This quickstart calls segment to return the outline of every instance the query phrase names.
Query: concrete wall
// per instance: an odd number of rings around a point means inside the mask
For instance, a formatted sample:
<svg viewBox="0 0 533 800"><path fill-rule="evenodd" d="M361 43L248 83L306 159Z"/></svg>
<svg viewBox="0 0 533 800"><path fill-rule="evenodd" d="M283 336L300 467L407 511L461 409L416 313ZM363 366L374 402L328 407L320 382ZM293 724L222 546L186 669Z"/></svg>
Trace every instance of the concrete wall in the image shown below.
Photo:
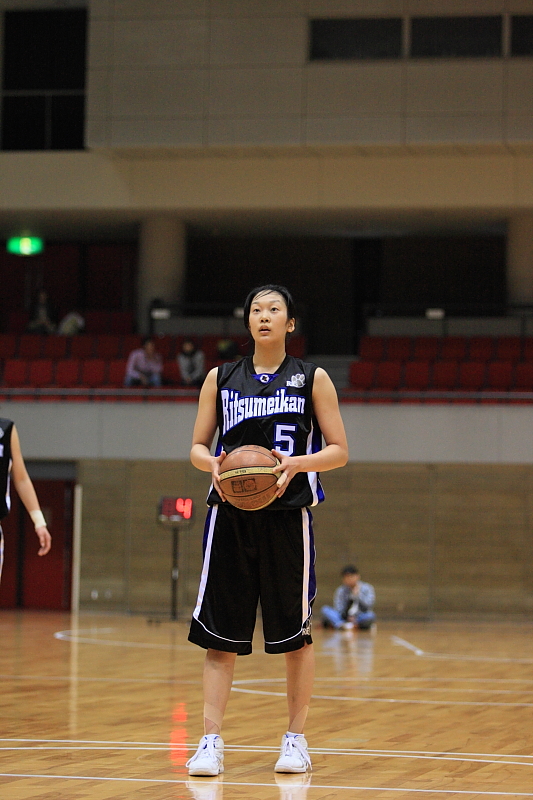
<svg viewBox="0 0 533 800"><path fill-rule="evenodd" d="M307 61L309 17L469 14L532 13L533 4L524 0L479 0L458 3L452 0L435 3L430 0L375 2L356 0L292 0L261 2L250 0L184 0L154 3L149 0L125 0L116 3L94 0L91 5L88 100L88 142L90 147L266 146L339 145L356 143L364 145L413 145L443 143L522 143L533 139L532 59L481 59L319 63Z"/></svg>
<svg viewBox="0 0 533 800"><path fill-rule="evenodd" d="M452 463L533 464L533 406L484 405L480 406L456 405L376 405L342 404L341 409L348 435L351 461L357 463ZM0 415L15 419L20 435L25 458L40 460L124 459L134 461L187 461L196 410L196 403L21 403L0 403Z"/></svg>

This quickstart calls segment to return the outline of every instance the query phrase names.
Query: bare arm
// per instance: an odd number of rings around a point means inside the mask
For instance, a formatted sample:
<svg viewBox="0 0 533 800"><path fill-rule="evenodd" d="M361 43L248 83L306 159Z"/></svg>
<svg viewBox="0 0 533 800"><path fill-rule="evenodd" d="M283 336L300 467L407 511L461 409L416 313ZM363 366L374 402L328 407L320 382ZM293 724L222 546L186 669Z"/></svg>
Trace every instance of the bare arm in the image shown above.
<svg viewBox="0 0 533 800"><path fill-rule="evenodd" d="M291 479L299 472L315 472L331 470L346 465L348 458L348 448L345 430L339 408L336 390L328 374L321 368L317 368L313 387L313 408L326 445L323 449L314 454L287 457L275 450L276 455L281 462L281 466L275 469L283 472L278 481L278 496L282 495Z"/></svg>
<svg viewBox="0 0 533 800"><path fill-rule="evenodd" d="M12 477L14 486L30 516L36 511L40 512L40 505L32 482L27 472L21 452L20 442L17 430L15 426L13 426L11 437L12 471ZM37 524L35 530L40 542L40 548L38 552L40 556L47 554L51 548L51 537L46 525Z"/></svg>
<svg viewBox="0 0 533 800"><path fill-rule="evenodd" d="M190 454L191 463L201 471L211 472L214 486L221 498L225 500L219 481L219 473L220 465L226 455L223 451L217 458L212 455L210 449L218 426L216 413L217 379L218 368L213 368L208 374L200 392L198 411L193 433L192 446Z"/></svg>

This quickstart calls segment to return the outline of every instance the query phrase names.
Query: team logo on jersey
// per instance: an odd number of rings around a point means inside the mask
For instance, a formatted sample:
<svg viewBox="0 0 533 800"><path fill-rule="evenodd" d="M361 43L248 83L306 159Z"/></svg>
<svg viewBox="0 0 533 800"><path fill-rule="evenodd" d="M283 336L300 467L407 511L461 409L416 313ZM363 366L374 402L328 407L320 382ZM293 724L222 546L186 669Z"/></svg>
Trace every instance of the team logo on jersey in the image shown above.
<svg viewBox="0 0 533 800"><path fill-rule="evenodd" d="M295 413L293 414L305 414L306 397L287 393L286 387L278 389L273 396L268 397L260 396L242 396L238 390L222 389L220 394L221 398L223 422L223 434L233 427L247 419L273 416L274 415Z"/></svg>
<svg viewBox="0 0 533 800"><path fill-rule="evenodd" d="M254 378L255 379L264 384L267 384L274 380L278 377L278 376L277 372L276 374L262 373L263 374L258 374L253 376Z"/></svg>
<svg viewBox="0 0 533 800"><path fill-rule="evenodd" d="M296 374L291 377L290 381L287 381L286 384L288 386L297 388L301 388L305 386L305 374Z"/></svg>

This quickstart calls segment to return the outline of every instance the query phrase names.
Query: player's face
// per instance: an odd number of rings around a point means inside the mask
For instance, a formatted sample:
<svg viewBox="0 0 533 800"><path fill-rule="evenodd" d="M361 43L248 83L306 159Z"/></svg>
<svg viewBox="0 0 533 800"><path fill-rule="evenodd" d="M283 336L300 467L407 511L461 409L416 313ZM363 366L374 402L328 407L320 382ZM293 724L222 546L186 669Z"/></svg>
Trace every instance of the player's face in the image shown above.
<svg viewBox="0 0 533 800"><path fill-rule="evenodd" d="M295 323L294 319L288 319L288 314L285 302L281 295L276 292L270 292L257 295L251 303L248 325L253 338L257 342L284 341L286 334L294 330Z"/></svg>

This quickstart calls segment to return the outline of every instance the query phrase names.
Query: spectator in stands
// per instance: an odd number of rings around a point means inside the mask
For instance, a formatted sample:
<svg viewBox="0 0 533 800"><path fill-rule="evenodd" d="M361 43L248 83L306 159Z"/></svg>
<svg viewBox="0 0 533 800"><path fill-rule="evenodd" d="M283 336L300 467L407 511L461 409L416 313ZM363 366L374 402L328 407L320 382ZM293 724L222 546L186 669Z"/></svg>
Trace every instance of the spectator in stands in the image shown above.
<svg viewBox="0 0 533 800"><path fill-rule="evenodd" d="M63 317L58 326L58 334L68 336L76 335L81 332L85 326L85 320L78 310L74 309Z"/></svg>
<svg viewBox="0 0 533 800"><path fill-rule="evenodd" d="M375 619L373 608L375 601L375 592L373 586L360 580L360 573L355 565L347 565L341 570L342 584L334 592L333 607L325 605L321 610L324 627L332 627L347 630L355 628L364 629L370 628Z"/></svg>
<svg viewBox="0 0 533 800"><path fill-rule="evenodd" d="M198 348L196 342L191 339L186 339L183 342L177 358L182 383L187 386L201 386L205 377L205 356L202 350Z"/></svg>
<svg viewBox="0 0 533 800"><path fill-rule="evenodd" d="M30 320L27 327L28 332L50 334L54 332L56 328L55 319L55 315L52 308L46 291L42 288L37 294L36 298L30 310Z"/></svg>
<svg viewBox="0 0 533 800"><path fill-rule="evenodd" d="M163 363L161 355L156 352L154 340L150 337L146 337L143 341L142 347L134 350L129 355L126 368L125 381L125 386L129 387L138 386L147 386L157 387L161 386L161 382Z"/></svg>

